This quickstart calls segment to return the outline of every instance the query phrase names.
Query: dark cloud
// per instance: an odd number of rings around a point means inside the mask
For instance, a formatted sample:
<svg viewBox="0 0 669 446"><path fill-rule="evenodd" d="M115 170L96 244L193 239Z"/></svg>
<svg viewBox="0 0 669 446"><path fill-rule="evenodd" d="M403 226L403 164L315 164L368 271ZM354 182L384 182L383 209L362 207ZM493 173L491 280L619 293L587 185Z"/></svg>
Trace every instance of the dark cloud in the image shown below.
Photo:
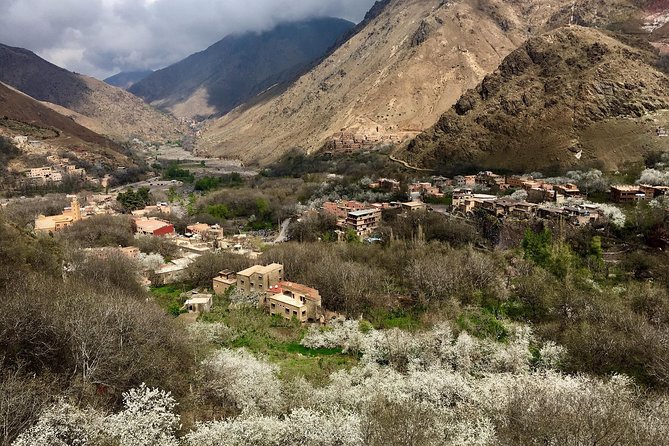
<svg viewBox="0 0 669 446"><path fill-rule="evenodd" d="M0 0L0 43L32 49L46 59L71 70L100 77L104 77L119 71L162 67L175 62L196 51L202 50L228 34L269 29L278 23L318 16L334 16L359 21L375 0L57 0Z"/></svg>

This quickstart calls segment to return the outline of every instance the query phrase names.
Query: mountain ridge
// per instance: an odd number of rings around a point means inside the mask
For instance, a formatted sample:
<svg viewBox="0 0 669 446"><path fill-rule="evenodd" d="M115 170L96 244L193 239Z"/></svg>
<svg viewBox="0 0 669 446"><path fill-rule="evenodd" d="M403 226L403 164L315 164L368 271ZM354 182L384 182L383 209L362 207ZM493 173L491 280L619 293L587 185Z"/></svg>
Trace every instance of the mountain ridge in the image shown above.
<svg viewBox="0 0 669 446"><path fill-rule="evenodd" d="M264 92L269 88L290 81L337 42L340 37L353 28L354 24L343 19L320 18L281 24L271 30L260 33L252 32L227 36L202 51L195 53L172 65L156 72L130 87L129 91L162 109L168 110L179 117L200 118L223 114Z"/></svg>
<svg viewBox="0 0 669 446"><path fill-rule="evenodd" d="M122 89L114 87L96 79L68 71L41 58L31 51L21 48L12 47L0 44L0 81L5 83L35 99L59 106L56 111L67 114L66 109L71 110L70 115L76 120L83 116L88 119L80 119L81 123L97 133L103 134L118 141L126 141L137 138L149 141L160 141L171 138L177 139L183 130L175 119L148 106L140 99Z"/></svg>
<svg viewBox="0 0 669 446"><path fill-rule="evenodd" d="M620 169L627 163L641 162L645 153L656 150L669 151L669 139L655 137L656 127L669 125L669 78L649 64L654 55L627 45L599 30L574 26L559 28L531 39L504 59L499 68L487 77L474 89L468 91L440 119L438 123L397 152L400 158L416 166L430 166L444 172L493 168L521 172L527 172L550 167L559 170L594 167L610 170Z"/></svg>

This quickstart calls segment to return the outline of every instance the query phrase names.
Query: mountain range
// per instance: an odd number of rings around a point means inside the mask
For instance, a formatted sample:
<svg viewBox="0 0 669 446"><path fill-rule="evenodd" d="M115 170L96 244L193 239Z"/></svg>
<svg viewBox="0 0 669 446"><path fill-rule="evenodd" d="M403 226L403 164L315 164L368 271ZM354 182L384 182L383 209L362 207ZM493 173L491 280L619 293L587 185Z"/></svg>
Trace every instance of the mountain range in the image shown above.
<svg viewBox="0 0 669 446"><path fill-rule="evenodd" d="M248 164L268 165L296 147L310 153L322 150L346 152L373 148L378 145L395 145L394 155L412 165L444 171L482 167L518 170L596 166L614 170L654 150L669 150L669 140L652 137L657 127L667 127L669 52L669 2L665 0L581 0L574 2L549 0L379 0L358 25L341 19L321 18L282 24L268 31L227 36L206 49L159 71L119 73L103 82L56 67L27 50L0 45L0 80L96 133L121 142L135 138L154 142L182 138L186 130L181 117L200 121L195 148L198 154L241 160Z"/></svg>
<svg viewBox="0 0 669 446"><path fill-rule="evenodd" d="M142 100L119 88L114 87L96 79L68 71L50 63L28 50L0 45L0 81L11 86L37 100L43 102L58 112L73 119L80 124L96 132L118 141L126 141L136 138L148 141L162 141L168 139L178 139L184 131L176 119L145 104Z"/></svg>
<svg viewBox="0 0 669 446"><path fill-rule="evenodd" d="M487 76L476 88L469 91L431 128L400 150L401 157L413 165L435 168L441 171L495 169L530 172L545 169L560 171L572 168L596 167L612 171L623 168L625 164L641 161L645 153L669 149L667 138L657 138L656 130L659 125L669 125L669 78L651 65L653 54L627 45L599 30L574 26L563 27L531 39L504 59L498 70Z"/></svg>
<svg viewBox="0 0 669 446"><path fill-rule="evenodd" d="M353 23L342 19L321 18L279 25L268 31L260 33L250 32L239 35L229 35L203 51L192 55L177 63L154 73L131 86L128 90L155 106L168 111L179 117L198 118L224 114L270 88L276 88L293 79L327 51L343 35L354 27Z"/></svg>

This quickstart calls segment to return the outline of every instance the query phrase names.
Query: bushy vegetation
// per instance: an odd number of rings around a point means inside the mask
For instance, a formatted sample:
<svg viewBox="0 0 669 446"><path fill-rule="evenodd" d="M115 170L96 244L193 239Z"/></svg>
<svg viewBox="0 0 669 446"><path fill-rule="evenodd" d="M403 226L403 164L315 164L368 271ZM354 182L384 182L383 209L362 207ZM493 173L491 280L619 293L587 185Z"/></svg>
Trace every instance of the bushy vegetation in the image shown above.
<svg viewBox="0 0 669 446"><path fill-rule="evenodd" d="M49 237L32 237L1 219L0 224L0 255L4 259L0 274L0 292L4 297L4 310L0 315L0 407L4 428L0 432L0 444L9 444L17 434L36 419L42 409L64 396L68 396L82 405L106 410L121 406L122 393L144 382L167 390L179 397L186 395L187 385L181 376L194 366L190 349L172 322L158 306L146 300L146 296L133 278L136 270L126 263L122 257L71 256L63 245Z"/></svg>
<svg viewBox="0 0 669 446"><path fill-rule="evenodd" d="M237 187L244 184L244 180L239 173L233 172L234 173L213 177L204 177L195 181L194 188L197 191L207 192L213 190L226 187Z"/></svg>
<svg viewBox="0 0 669 446"><path fill-rule="evenodd" d="M122 206L124 211L129 212L140 209L142 209L154 202L149 189L145 187L141 187L135 191L132 187L125 192L122 192L117 195L117 202Z"/></svg>
<svg viewBox="0 0 669 446"><path fill-rule="evenodd" d="M181 181L187 183L191 183L195 181L194 174L190 170L179 167L178 162L174 162L169 164L167 168L163 172L163 179L168 180L172 180Z"/></svg>

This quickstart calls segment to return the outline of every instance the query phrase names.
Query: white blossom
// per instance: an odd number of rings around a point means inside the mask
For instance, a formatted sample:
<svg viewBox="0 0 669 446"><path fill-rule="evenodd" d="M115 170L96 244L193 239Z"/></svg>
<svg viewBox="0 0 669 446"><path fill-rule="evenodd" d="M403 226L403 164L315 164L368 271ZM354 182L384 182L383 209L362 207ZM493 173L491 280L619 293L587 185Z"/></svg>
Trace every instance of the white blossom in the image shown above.
<svg viewBox="0 0 669 446"><path fill-rule="evenodd" d="M283 406L282 384L277 376L278 368L264 361L259 360L246 350L230 350L224 349L217 352L203 362L203 366L206 371L208 380L207 385L210 390L222 398L231 401L244 414L279 414Z"/></svg>

